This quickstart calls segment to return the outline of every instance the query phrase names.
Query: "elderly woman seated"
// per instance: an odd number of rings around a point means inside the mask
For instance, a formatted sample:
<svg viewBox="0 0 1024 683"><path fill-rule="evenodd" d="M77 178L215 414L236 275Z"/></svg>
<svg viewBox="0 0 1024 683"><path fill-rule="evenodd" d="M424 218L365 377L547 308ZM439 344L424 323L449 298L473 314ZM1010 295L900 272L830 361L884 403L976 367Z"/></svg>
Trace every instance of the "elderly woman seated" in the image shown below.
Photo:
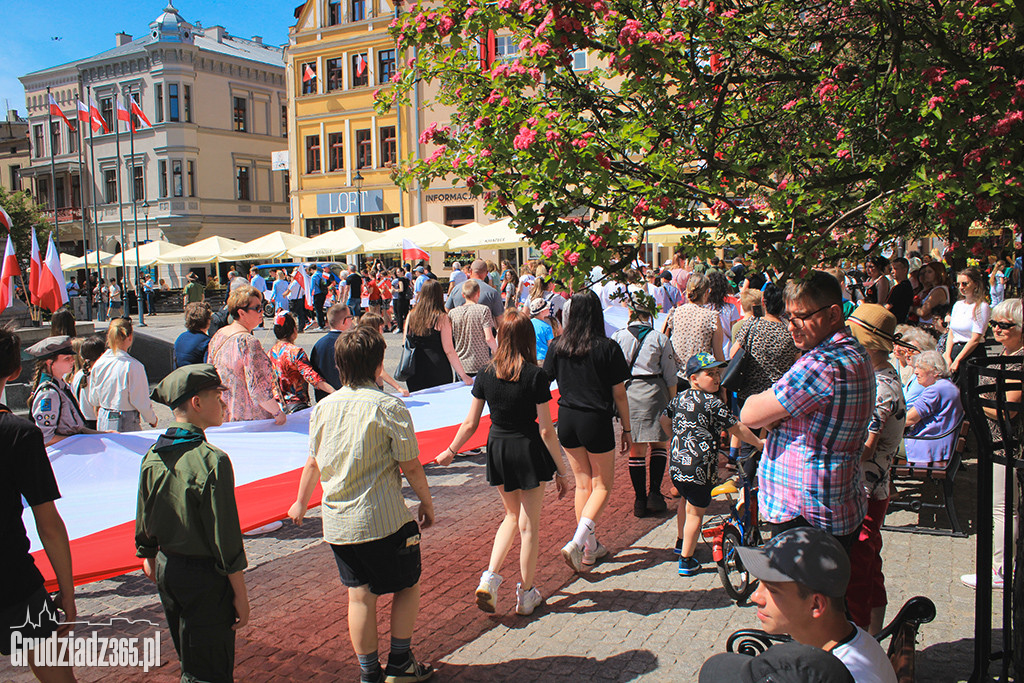
<svg viewBox="0 0 1024 683"><path fill-rule="evenodd" d="M942 355L936 351L925 351L914 358L915 377L923 390L908 406L906 421L905 443L907 459L910 464L927 465L948 460L952 455L959 433L958 427L964 416L959 390L949 379L948 367Z"/></svg>
<svg viewBox="0 0 1024 683"><path fill-rule="evenodd" d="M908 325L897 326L896 333L902 341L911 344L914 348L895 345L891 362L899 374L907 406L911 405L923 389L917 381L914 370L913 360L920 352L936 350L936 338L923 329Z"/></svg>

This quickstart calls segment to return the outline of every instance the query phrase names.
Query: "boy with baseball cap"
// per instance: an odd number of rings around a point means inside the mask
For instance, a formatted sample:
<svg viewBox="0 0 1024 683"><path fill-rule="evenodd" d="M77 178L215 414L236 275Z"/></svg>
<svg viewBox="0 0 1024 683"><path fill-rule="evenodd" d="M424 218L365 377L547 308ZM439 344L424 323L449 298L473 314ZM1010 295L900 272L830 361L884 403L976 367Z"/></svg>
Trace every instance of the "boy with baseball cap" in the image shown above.
<svg viewBox="0 0 1024 683"><path fill-rule="evenodd" d="M718 395L720 387L720 368L727 363L716 360L710 353L697 353L688 360L685 369L691 388L678 394L669 404L661 418L662 428L672 434L670 448L670 478L683 499L678 506L676 552L680 555L678 573L683 576L692 576L700 571L700 564L693 558L702 524L704 512L711 500L711 490L716 484L721 431L726 431L761 450L764 442L742 424Z"/></svg>
<svg viewBox="0 0 1024 683"><path fill-rule="evenodd" d="M757 616L768 634L788 633L797 642L816 647L831 653L843 662L858 683L897 683L895 671L882 648L872 636L849 621L846 616L845 595L850 576L850 563L847 553L830 533L815 527L798 527L778 534L761 547L739 547L737 551L744 567L761 582L750 599L758 608Z"/></svg>

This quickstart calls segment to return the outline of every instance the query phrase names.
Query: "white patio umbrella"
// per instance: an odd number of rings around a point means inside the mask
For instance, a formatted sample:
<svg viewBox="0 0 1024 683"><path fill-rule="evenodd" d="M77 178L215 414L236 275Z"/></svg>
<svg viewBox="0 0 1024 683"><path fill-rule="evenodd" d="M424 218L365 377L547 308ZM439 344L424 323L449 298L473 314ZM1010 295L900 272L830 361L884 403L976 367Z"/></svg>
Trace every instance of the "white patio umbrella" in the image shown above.
<svg viewBox="0 0 1024 683"><path fill-rule="evenodd" d="M463 226L467 234L452 239L449 244L449 248L453 250L460 249L509 249L528 245L528 241L523 235L515 231L511 226L511 219L504 219L491 224L479 226L474 228L470 226Z"/></svg>
<svg viewBox="0 0 1024 683"><path fill-rule="evenodd" d="M664 245L676 245L681 239L696 236L700 230L696 228L679 228L672 226L662 226L664 227L654 229L647 232L644 241L650 243ZM710 240L712 244L719 245L725 244L725 241L720 235L717 228L704 228L705 236Z"/></svg>
<svg viewBox="0 0 1024 683"><path fill-rule="evenodd" d="M223 254L229 250L242 245L242 242L218 236L213 236L159 256L156 262L160 264L174 264L187 263L200 264L215 263L229 259L224 258Z"/></svg>
<svg viewBox="0 0 1024 683"><path fill-rule="evenodd" d="M431 249L445 249L453 238L463 235L463 230L444 225L431 221L425 221L410 227L397 227L383 233L378 239L368 242L364 247L364 253L400 252L403 248L403 240L409 240L418 247L426 250Z"/></svg>
<svg viewBox="0 0 1024 683"><path fill-rule="evenodd" d="M222 255L222 260L259 261L278 259L287 256L291 249L302 246L311 241L308 237L280 231L275 231L234 248L228 250Z"/></svg>
<svg viewBox="0 0 1024 683"><path fill-rule="evenodd" d="M138 246L139 263L136 265L136 250L133 246L126 249L124 262L127 267L134 267L138 265L142 267L148 267L155 264L162 255L181 248L181 246L161 240L157 240ZM120 254L115 254L102 261L103 267L121 267L121 262Z"/></svg>
<svg viewBox="0 0 1024 683"><path fill-rule="evenodd" d="M70 271L90 268L95 269L97 261L96 251L89 251L84 258L82 257L71 257L65 261L66 254L61 254L61 267L63 271ZM107 265L106 260L113 258L114 254L100 250L99 255L100 261L104 268L109 267L118 267L114 265Z"/></svg>
<svg viewBox="0 0 1024 683"><path fill-rule="evenodd" d="M383 233L370 231L350 226L324 233L299 246L288 250L290 256L301 259L317 259L337 255L361 253L366 243L380 237Z"/></svg>

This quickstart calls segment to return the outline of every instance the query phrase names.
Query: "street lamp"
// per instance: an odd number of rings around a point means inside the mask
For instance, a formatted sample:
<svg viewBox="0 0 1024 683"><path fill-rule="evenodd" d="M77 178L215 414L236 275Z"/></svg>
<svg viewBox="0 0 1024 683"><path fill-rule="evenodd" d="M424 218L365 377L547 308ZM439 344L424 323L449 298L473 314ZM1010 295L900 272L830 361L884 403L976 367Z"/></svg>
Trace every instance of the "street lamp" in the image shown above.
<svg viewBox="0 0 1024 683"><path fill-rule="evenodd" d="M357 191L357 206L358 216L357 227L361 228L361 189L364 179L357 168L356 173L352 180L353 184Z"/></svg>

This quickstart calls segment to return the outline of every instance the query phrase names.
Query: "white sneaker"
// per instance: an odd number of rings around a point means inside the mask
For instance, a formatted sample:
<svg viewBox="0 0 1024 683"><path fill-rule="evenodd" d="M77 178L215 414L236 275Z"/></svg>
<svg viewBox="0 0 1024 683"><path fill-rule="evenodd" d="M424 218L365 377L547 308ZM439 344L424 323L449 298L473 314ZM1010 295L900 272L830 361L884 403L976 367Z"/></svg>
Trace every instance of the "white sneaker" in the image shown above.
<svg viewBox="0 0 1024 683"><path fill-rule="evenodd" d="M483 612L494 613L496 610L496 597L498 588L503 580L501 576L488 570L481 575L480 583L475 593L477 605Z"/></svg>
<svg viewBox="0 0 1024 683"><path fill-rule="evenodd" d="M961 582L966 586L976 590L977 587L977 574L967 574L960 577ZM1004 589L1004 577L994 571L992 578L992 589Z"/></svg>
<svg viewBox="0 0 1024 683"><path fill-rule="evenodd" d="M562 548L561 553L568 566L576 572L581 572L582 566L583 548L572 540Z"/></svg>
<svg viewBox="0 0 1024 683"><path fill-rule="evenodd" d="M598 541L594 550L590 551L585 546L582 556L582 566L592 567L600 560L608 555L608 550Z"/></svg>
<svg viewBox="0 0 1024 683"><path fill-rule="evenodd" d="M521 584L517 584L517 598L516 613L525 616L531 615L538 606L544 603L544 599L536 587L524 592L521 587Z"/></svg>
<svg viewBox="0 0 1024 683"><path fill-rule="evenodd" d="M279 520L243 533L246 536L256 536L274 532L282 528L283 522Z"/></svg>

